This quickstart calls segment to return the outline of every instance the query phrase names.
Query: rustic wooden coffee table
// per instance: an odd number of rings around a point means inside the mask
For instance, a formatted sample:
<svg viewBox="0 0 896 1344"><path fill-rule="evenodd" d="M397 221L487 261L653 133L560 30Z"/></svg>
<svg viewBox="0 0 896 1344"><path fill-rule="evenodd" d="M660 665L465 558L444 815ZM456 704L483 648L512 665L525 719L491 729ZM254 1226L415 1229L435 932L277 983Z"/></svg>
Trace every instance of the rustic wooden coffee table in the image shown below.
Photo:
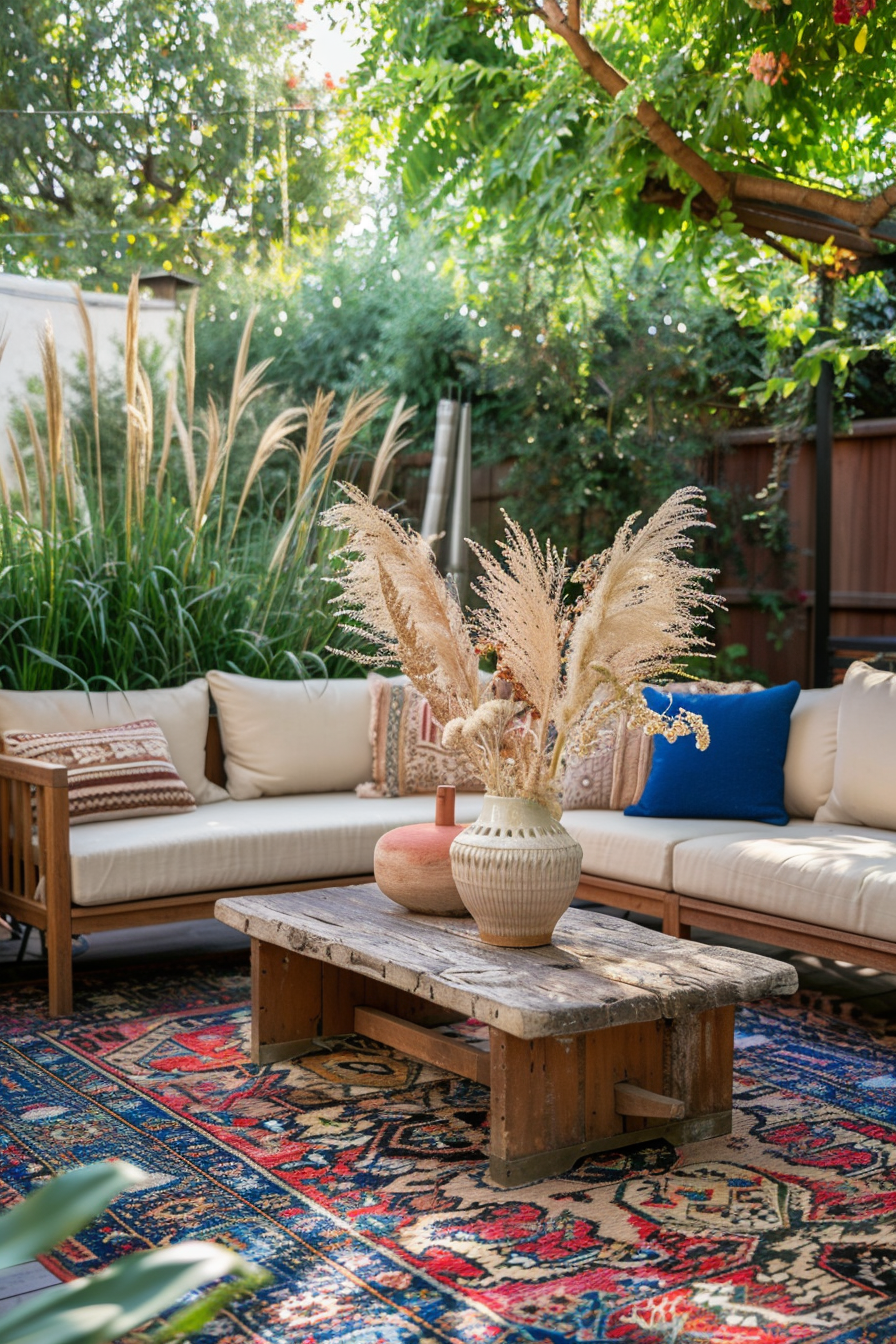
<svg viewBox="0 0 896 1344"><path fill-rule="evenodd" d="M734 1008L737 1003L796 991L798 976L791 965L741 951L681 941L593 911L571 910L559 921L552 945L534 949L503 949L481 943L473 920L409 914L371 884L218 900L216 918L250 935L252 942L252 1058L263 1065L316 1049L319 1038L355 1032L491 1087L490 1175L501 1186L512 1187L568 1170L581 1156L659 1137L681 1144L731 1131ZM473 1017L489 1026L489 1052L431 1030L434 1026Z"/></svg>

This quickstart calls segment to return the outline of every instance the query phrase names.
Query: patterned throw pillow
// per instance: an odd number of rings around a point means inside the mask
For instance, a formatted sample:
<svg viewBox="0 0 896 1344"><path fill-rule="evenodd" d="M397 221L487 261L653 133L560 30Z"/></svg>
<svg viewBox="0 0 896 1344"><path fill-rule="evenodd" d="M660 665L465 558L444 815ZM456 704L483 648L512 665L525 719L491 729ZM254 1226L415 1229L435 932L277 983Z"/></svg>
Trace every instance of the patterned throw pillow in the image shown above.
<svg viewBox="0 0 896 1344"><path fill-rule="evenodd" d="M563 787L563 810L586 809L623 810L639 800L651 768L653 751L653 739L636 727L628 728L625 715L618 715L602 731L594 747L586 755L569 758L565 772ZM670 684L655 689L674 694L738 694L761 690L759 683L748 681L727 683L705 680Z"/></svg>
<svg viewBox="0 0 896 1344"><path fill-rule="evenodd" d="M55 733L5 731L1 736L4 753L8 755L68 767L70 823L74 825L93 821L179 813L195 810L196 800L176 771L164 734L154 719L145 719L116 727Z"/></svg>
<svg viewBox="0 0 896 1344"><path fill-rule="evenodd" d="M371 700L370 738L373 751L374 781L358 786L356 792L361 797L381 798L435 792L439 785L453 785L458 791L483 792L483 785L458 755L441 747L442 727L433 715L427 700L409 684L372 673L368 678Z"/></svg>

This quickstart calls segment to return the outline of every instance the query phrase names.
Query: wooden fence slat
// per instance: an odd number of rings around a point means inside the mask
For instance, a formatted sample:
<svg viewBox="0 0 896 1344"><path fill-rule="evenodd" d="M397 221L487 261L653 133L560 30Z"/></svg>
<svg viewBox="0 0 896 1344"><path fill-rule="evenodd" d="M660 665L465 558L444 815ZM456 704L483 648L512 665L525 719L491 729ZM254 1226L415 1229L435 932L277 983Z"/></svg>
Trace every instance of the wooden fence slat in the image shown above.
<svg viewBox="0 0 896 1344"><path fill-rule="evenodd" d="M836 636L896 635L896 419L853 422L851 433L835 437L833 456L834 489L832 544L832 634ZM811 685L813 603L815 448L811 437L802 445L792 464L787 500L793 550L790 564L772 561L761 545L740 546L744 568L724 563L716 585L721 591L733 590L729 624L720 629L721 644L746 644L749 664L776 683L794 679L804 686ZM694 468L698 479L732 489L747 500L766 484L774 455L771 428L733 431ZM498 507L506 479L506 465L477 473L474 524L481 529L483 541L498 535ZM751 587L769 592L790 589L807 594L807 600L791 610L783 631L766 612L747 604Z"/></svg>

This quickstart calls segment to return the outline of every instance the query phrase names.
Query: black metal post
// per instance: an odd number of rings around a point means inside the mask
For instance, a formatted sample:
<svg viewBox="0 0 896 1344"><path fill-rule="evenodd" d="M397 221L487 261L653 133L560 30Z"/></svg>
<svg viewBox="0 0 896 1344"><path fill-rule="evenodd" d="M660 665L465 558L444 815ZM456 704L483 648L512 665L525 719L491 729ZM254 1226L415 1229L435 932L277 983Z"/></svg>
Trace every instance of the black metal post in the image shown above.
<svg viewBox="0 0 896 1344"><path fill-rule="evenodd" d="M821 687L831 684L828 642L830 632L832 503L833 407L833 366L826 359L822 364L816 391L815 465L816 475L813 651L813 685ZM820 327L830 327L833 314L833 280L823 275L820 280Z"/></svg>

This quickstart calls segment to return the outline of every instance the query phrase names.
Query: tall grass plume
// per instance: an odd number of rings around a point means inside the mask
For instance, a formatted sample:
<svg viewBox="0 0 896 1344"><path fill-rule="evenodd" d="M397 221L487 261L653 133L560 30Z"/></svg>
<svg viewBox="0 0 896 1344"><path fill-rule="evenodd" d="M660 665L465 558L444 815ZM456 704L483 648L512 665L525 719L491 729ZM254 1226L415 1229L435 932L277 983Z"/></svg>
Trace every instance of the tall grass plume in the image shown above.
<svg viewBox="0 0 896 1344"><path fill-rule="evenodd" d="M650 710L641 691L645 680L682 672L682 659L708 646L699 630L707 613L722 601L703 587L711 572L694 566L684 555L693 545L688 529L709 525L698 489L679 489L637 532L630 517L607 552L588 560L572 575L563 556L548 541L544 547L507 515L504 539L494 553L470 542L482 570L473 587L482 605L464 613L453 587L438 573L430 545L351 484L344 484L344 499L324 514L325 525L348 532L337 603L344 628L362 635L373 647L368 661L398 664L444 724L443 744L459 752L492 795L530 798L560 815L560 781L567 756L585 749L606 721L622 712L644 732L672 739L693 733L701 750L708 744L708 731L699 716L683 711L674 718ZM494 657L497 670L485 686L478 671L482 654ZM566 596L571 579L583 586L577 601Z"/></svg>
<svg viewBox="0 0 896 1344"><path fill-rule="evenodd" d="M139 686L175 684L217 666L251 675L288 677L351 671L359 636L340 637L337 616L328 602L332 557L346 537L319 520L332 495L334 471L352 451L352 473L362 466L358 437L385 405L382 392L351 397L340 416L334 412L332 395L320 393L312 406L284 407L268 424L257 427L257 447L235 480L234 447L252 423L250 411L264 392L268 360L250 364L252 316L242 332L228 399L197 409L195 336L196 298L192 295L185 312L181 366L169 370L162 415L156 409L152 379L141 359L139 281L135 276L128 293L123 361L124 444L121 489L109 474L112 445L102 428L96 348L87 305L76 289L91 410L74 432L65 410L65 390L51 325L42 336L43 405L22 407L28 447L8 431L16 477L0 481L0 685L12 688ZM370 469L382 478L386 460L398 450L410 413L399 406ZM265 471L275 456L292 465L269 498L264 492Z"/></svg>

